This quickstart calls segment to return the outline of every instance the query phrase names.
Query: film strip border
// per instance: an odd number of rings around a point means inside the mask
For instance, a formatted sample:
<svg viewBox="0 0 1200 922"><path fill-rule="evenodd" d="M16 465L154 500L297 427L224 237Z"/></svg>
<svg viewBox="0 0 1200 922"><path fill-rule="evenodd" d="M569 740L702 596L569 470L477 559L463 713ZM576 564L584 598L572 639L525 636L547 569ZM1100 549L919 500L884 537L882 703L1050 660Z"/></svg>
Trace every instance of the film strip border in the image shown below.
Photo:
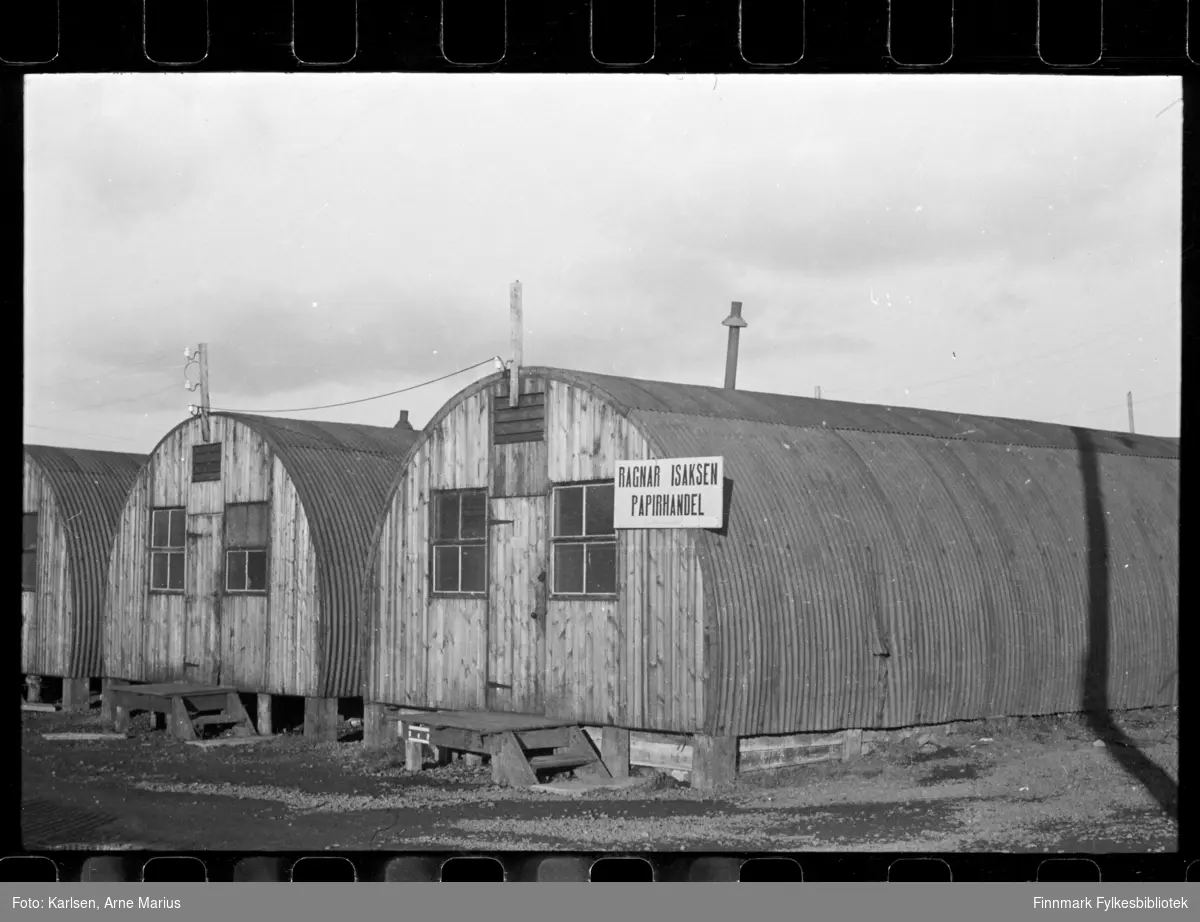
<svg viewBox="0 0 1200 922"><path fill-rule="evenodd" d="M124 0L100 4L85 0L26 0L0 6L0 70L30 73L132 71L436 71L478 69L517 72L562 71L730 72L764 70L871 72L935 68L955 72L1023 72L1178 73L1200 62L1199 0L856 0L793 0L411 0L405 3L358 0Z"/></svg>
<svg viewBox="0 0 1200 922"><path fill-rule="evenodd" d="M181 855L116 854L26 855L0 859L0 882L135 882L158 883L224 882L671 882L907 882L1200 883L1200 861L1165 855L1046 856L1042 855L945 856L695 855L573 853L533 854L512 852L488 855L415 854L309 855Z"/></svg>

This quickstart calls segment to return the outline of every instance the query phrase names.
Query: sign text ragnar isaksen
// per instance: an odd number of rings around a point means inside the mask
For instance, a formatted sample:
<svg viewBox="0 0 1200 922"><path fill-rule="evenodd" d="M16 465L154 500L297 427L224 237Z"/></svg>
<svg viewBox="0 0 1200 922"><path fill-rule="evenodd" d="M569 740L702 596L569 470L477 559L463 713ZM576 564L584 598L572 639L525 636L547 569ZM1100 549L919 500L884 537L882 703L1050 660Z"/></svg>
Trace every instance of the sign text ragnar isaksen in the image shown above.
<svg viewBox="0 0 1200 922"><path fill-rule="evenodd" d="M699 493L663 493L659 494L641 494L630 497L630 514L634 516L704 516L703 495ZM720 484L719 465L715 462L678 463L669 465L666 487L710 487ZM641 464L618 469L618 487L624 489L653 489L662 487L662 466L655 464Z"/></svg>

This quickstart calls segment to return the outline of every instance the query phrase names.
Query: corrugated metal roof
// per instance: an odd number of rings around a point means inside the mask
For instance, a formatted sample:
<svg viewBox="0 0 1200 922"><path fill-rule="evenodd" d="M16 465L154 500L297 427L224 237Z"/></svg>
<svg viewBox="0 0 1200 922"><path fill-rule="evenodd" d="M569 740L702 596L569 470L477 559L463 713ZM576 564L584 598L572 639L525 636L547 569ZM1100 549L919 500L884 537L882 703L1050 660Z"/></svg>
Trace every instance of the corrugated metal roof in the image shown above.
<svg viewBox="0 0 1200 922"><path fill-rule="evenodd" d="M705 712L709 732L746 735L903 725L983 716L1080 710L1089 648L1107 650L1108 705L1117 708L1172 703L1177 655L1179 441L1174 439L1089 430L1050 424L672 384L532 367L526 371L596 391L629 416L664 457L723 455L734 494L725 532L700 532L698 544L705 576L706 616L716 621Z"/></svg>
<svg viewBox="0 0 1200 922"><path fill-rule="evenodd" d="M321 642L320 697L360 695L362 587L374 531L388 504L392 486L420 432L410 429L265 417L231 413L213 413L239 421L261 436L283 463L295 485L306 512L319 568L317 583L323 619Z"/></svg>
<svg viewBox="0 0 1200 922"><path fill-rule="evenodd" d="M103 674L102 610L111 550L118 521L128 495L147 457L135 454L25 444L25 453L49 483L64 525L66 550L72 573L73 634L68 674L75 676L99 676Z"/></svg>

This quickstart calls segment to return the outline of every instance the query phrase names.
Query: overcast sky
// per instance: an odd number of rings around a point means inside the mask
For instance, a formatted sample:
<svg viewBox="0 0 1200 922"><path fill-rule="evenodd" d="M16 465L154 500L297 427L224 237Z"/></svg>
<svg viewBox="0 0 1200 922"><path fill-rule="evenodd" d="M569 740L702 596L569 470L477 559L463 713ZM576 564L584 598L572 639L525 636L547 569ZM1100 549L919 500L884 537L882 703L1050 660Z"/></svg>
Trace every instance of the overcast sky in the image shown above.
<svg viewBox="0 0 1200 922"><path fill-rule="evenodd" d="M26 82L25 441L147 453L198 397L184 390L184 347L209 343L213 407L255 411L327 405L420 383L509 350L508 284L523 281L526 362L700 384L722 384L729 302L744 302L739 388L840 399L1127 429L1125 392L1133 390L1137 431L1178 436L1181 88L1178 78L889 76L195 75L35 76ZM294 416L391 425L405 406L418 426L488 366L405 395Z"/></svg>

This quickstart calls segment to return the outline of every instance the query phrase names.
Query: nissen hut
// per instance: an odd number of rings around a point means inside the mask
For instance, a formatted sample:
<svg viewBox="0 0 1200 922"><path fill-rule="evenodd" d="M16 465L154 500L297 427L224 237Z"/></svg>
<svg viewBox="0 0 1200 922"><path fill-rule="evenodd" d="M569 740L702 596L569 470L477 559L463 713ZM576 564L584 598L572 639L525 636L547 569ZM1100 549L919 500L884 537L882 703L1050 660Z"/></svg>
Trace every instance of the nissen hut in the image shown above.
<svg viewBox="0 0 1200 922"><path fill-rule="evenodd" d="M111 678L145 683L184 682L228 686L259 695L259 732L270 726L270 695L303 696L306 700L305 732L329 739L336 732L337 698L360 696L360 607L362 578L373 527L381 515L404 456L417 437L404 414L395 428L214 413L207 421L191 418L168 433L153 451L120 516L106 607L106 669Z"/></svg>
<svg viewBox="0 0 1200 922"><path fill-rule="evenodd" d="M21 665L31 701L39 701L43 677L62 678L62 706L68 710L88 707L91 679L102 677L102 606L111 547L120 511L146 457L134 454L32 445L25 445L23 466L21 604Z"/></svg>
<svg viewBox="0 0 1200 922"><path fill-rule="evenodd" d="M418 438L384 519L374 568L365 699L369 706L520 713L600 728L619 742L605 751L628 753L628 730L690 736L694 784L727 777L741 753L760 752L781 736L943 723L961 719L1076 711L1094 704L1113 709L1172 704L1176 696L1179 441L1030 422L648 381L547 368L521 369L519 405L511 406L506 372L468 386L439 411Z"/></svg>

